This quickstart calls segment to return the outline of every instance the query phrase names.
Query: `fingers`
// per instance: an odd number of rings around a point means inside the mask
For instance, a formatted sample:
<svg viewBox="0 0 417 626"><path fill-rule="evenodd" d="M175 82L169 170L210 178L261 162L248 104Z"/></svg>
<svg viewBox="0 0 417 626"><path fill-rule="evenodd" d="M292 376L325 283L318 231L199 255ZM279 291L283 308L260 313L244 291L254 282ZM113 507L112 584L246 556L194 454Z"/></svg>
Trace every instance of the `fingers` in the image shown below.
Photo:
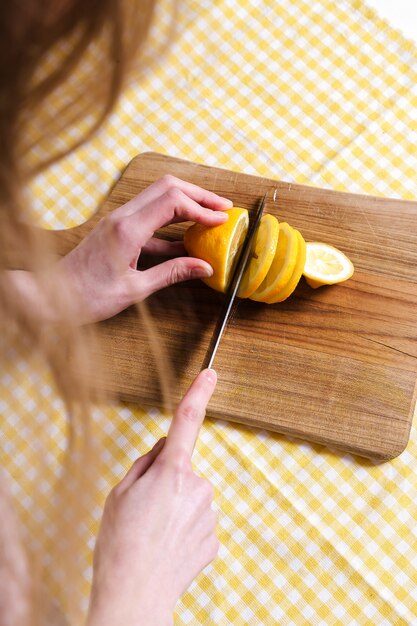
<svg viewBox="0 0 417 626"><path fill-rule="evenodd" d="M123 218L123 230L129 234L129 237L132 242L138 242L141 246L147 242L153 235L156 230L168 224L183 221L191 221L200 223L211 226L219 225L227 220L227 212L221 211L214 211L208 208L203 207L178 188L172 188L157 199L149 203L138 211L136 211ZM113 214L113 220L120 219Z"/></svg>
<svg viewBox="0 0 417 626"><path fill-rule="evenodd" d="M149 468L153 463L163 448L166 440L165 437L158 441L150 451L136 460L118 486L118 491L123 492L132 486Z"/></svg>
<svg viewBox="0 0 417 626"><path fill-rule="evenodd" d="M127 260L130 267L135 268L138 256L142 250L149 254L168 254L172 255L185 254L180 242L160 243L155 239L151 241L156 230L168 224L183 221L192 221L211 226L218 225L228 220L226 209L232 207L232 202L202 188L171 176L165 176L130 201L110 214L105 218L106 232L108 237L113 241L117 251L122 251L120 257L123 263Z"/></svg>
<svg viewBox="0 0 417 626"><path fill-rule="evenodd" d="M204 369L196 378L183 398L174 414L164 447L164 456L174 458L180 453L186 454L191 458L201 425L204 419L207 405L214 391L217 380L217 376L214 370L208 369Z"/></svg>
<svg viewBox="0 0 417 626"><path fill-rule="evenodd" d="M116 211L123 215L129 215L139 210L158 199L172 189L177 189L181 191L191 199L203 206L213 210L222 210L232 207L232 202L225 198L191 183L182 180L170 175L165 175Z"/></svg>
<svg viewBox="0 0 417 626"><path fill-rule="evenodd" d="M168 241L154 237L149 240L142 248L142 253L151 255L172 256L185 255L185 249L182 241Z"/></svg>
<svg viewBox="0 0 417 626"><path fill-rule="evenodd" d="M151 268L143 271L134 272L130 277L130 284L129 293L131 301L141 301L157 291L182 281L200 278L206 278L212 275L213 271L210 265L205 261L191 257L182 257L166 261Z"/></svg>

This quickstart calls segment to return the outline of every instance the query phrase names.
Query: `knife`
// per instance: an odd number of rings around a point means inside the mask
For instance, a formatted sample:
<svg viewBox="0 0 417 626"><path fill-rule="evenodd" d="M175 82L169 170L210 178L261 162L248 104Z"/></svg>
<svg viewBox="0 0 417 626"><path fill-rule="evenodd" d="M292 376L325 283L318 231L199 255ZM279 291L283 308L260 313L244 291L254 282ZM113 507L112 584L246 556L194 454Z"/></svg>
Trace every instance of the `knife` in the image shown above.
<svg viewBox="0 0 417 626"><path fill-rule="evenodd" d="M236 295L238 291L243 274L249 259L253 241L258 228L260 220L262 216L266 202L268 192L266 192L256 215L254 222L248 232L242 247L242 251L240 255L228 289L224 306L222 309L211 344L213 346L208 352L208 363L207 368L211 368L221 339L229 318Z"/></svg>

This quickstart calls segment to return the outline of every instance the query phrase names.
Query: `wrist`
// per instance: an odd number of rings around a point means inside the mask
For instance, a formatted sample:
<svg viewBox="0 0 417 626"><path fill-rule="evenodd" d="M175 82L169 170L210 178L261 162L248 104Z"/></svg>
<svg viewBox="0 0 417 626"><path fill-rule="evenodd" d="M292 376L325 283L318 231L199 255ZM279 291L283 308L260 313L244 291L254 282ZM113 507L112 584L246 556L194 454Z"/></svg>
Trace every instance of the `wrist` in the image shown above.
<svg viewBox="0 0 417 626"><path fill-rule="evenodd" d="M173 626L173 617L172 615L165 617L158 616L147 613L141 613L140 609L138 608L134 617L126 616L124 611L110 611L103 613L95 611L89 612L88 618L85 626Z"/></svg>
<svg viewBox="0 0 417 626"><path fill-rule="evenodd" d="M107 597L102 599L96 598L93 591L91 599L86 626L173 626L173 610L165 608L160 598L153 601L148 597L143 599L137 594L131 602L121 595L115 598Z"/></svg>

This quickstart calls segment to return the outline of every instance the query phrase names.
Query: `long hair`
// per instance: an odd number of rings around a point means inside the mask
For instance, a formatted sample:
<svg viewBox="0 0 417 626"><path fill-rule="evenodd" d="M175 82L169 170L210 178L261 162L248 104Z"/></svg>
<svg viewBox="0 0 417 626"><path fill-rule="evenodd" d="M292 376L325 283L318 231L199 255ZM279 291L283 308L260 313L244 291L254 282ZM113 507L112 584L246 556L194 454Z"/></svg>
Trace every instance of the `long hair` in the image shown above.
<svg viewBox="0 0 417 626"><path fill-rule="evenodd" d="M46 248L41 230L36 228L22 191L32 176L74 149L94 134L113 108L133 61L139 72L141 57L153 16L155 1L149 0L1 0L0 5L0 360L6 367L10 347L17 344L24 350L37 353L49 367L58 391L66 406L70 419L68 455L64 458L60 485L47 513L54 518L56 536L66 539L55 543L55 564L65 568L70 593L72 580L77 576L76 541L71 542L75 524L88 507L88 486L83 475L83 498L79 488L83 464L74 452L87 456L92 454L86 416L90 402L98 398L97 388L91 384L91 344L94 340L91 329L79 329L71 316L70 298L47 270L54 261L54 252ZM0 528L0 624L15 626L55 623L50 602L43 596L41 567L31 546L24 540L4 474L0 474L0 502L3 523ZM10 277L10 269L31 270L40 296L47 302L52 302L59 313L60 324L48 324L30 310ZM80 85L70 103L63 95L66 81L76 71L81 74ZM46 98L54 103L54 114L47 116L43 107ZM65 135L64 147L59 147L55 139ZM86 57L91 60L87 71L82 72ZM64 505L68 515L58 515ZM76 120L80 134L73 133Z"/></svg>

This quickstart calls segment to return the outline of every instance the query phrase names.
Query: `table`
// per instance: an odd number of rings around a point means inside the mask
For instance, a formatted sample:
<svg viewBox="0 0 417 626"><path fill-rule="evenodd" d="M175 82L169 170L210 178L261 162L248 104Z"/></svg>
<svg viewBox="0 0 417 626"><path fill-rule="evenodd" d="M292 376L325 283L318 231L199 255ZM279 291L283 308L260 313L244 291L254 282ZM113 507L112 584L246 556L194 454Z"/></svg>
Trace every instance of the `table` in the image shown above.
<svg viewBox="0 0 417 626"><path fill-rule="evenodd" d="M36 178L31 188L34 208L41 224L50 228L70 227L90 217L124 167L135 154L150 150L222 167L309 185L409 199L417 197L417 47L378 15L373 8L357 0L292 0L241 2L234 0L184 0L178 20L176 37L163 61L125 91L113 115L90 142ZM177 606L175 625L280 625L415 624L417 619L417 502L417 432L413 425L408 447L400 457L383 465L277 435L207 419L194 455L195 468L215 485L220 555L193 584ZM27 360L13 353L9 370L2 375L1 426L4 465L12 478L12 491L22 518L35 541L46 542L52 531L32 495L39 449L49 463L42 489L45 505L55 482L60 452L65 446L66 414L48 379L34 356ZM116 404L93 411L92 429L100 448L100 475L92 513L81 530L84 549L81 556L83 607L87 600L91 574L91 552L106 494L137 456L145 452L168 428L169 416L133 405ZM171 2L161 0L151 36L154 43L166 29ZM58 608L65 605L65 577L56 566L50 574Z"/></svg>
<svg viewBox="0 0 417 626"><path fill-rule="evenodd" d="M390 26L399 30L406 37L417 44L417 7L412 0L398 0L394 2L393 0L367 0L367 4L376 10L380 17L386 20Z"/></svg>

